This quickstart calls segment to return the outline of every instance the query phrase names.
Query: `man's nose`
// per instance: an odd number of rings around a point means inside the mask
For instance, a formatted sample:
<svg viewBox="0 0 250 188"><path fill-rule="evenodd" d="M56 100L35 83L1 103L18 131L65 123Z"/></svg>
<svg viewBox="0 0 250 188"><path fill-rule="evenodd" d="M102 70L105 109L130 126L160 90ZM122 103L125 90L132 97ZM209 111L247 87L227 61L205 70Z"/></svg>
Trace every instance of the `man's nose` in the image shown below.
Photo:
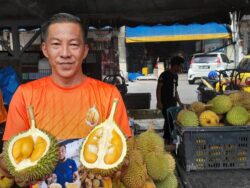
<svg viewBox="0 0 250 188"><path fill-rule="evenodd" d="M70 55L70 53L71 55L70 50L68 45L62 45L61 56L62 57L66 58L71 56Z"/></svg>

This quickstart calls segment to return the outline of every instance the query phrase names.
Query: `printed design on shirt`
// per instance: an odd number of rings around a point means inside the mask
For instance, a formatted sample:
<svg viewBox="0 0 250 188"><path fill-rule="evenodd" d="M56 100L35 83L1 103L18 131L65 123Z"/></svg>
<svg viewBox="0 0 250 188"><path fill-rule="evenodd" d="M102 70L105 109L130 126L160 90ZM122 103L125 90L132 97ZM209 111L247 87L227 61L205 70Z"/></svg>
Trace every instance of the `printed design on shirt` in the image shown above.
<svg viewBox="0 0 250 188"><path fill-rule="evenodd" d="M86 116L85 120L86 124L92 127L96 126L98 124L99 120L99 113L95 106L91 106L93 107L89 108L86 114Z"/></svg>

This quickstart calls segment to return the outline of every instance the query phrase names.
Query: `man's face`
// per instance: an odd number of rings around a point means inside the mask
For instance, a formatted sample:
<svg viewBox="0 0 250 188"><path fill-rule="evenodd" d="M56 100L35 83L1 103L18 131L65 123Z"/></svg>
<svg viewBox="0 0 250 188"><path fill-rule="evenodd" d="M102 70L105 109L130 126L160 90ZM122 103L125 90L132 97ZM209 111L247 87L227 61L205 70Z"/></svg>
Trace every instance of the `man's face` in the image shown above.
<svg viewBox="0 0 250 188"><path fill-rule="evenodd" d="M52 68L52 76L54 76L58 79L72 79L82 74L81 66L83 61L86 57L88 52L88 46L84 42L82 31L79 24L75 23L56 23L49 26L47 39L42 45L42 49L44 54L47 58Z"/></svg>
<svg viewBox="0 0 250 188"><path fill-rule="evenodd" d="M181 71L182 65L180 64L176 64L178 65L174 65L174 72L176 73L180 73Z"/></svg>
<svg viewBox="0 0 250 188"><path fill-rule="evenodd" d="M62 160L65 158L66 154L66 150L65 146L61 146L60 148L59 146L59 159Z"/></svg>

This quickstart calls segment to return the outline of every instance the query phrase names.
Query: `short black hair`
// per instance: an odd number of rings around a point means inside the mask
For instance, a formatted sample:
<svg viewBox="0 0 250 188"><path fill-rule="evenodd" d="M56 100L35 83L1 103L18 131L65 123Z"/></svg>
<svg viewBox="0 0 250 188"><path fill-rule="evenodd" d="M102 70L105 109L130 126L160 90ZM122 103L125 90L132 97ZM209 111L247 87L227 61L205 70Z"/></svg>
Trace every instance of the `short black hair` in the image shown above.
<svg viewBox="0 0 250 188"><path fill-rule="evenodd" d="M183 58L179 56L176 56L172 57L170 62L171 66L178 65L180 65L184 63L184 58Z"/></svg>
<svg viewBox="0 0 250 188"><path fill-rule="evenodd" d="M74 23L79 24L79 25L81 28L83 34L83 38L86 42L87 30L88 27L83 24L80 18L71 14L67 13L58 13L51 16L48 21L43 24L41 29L42 31L42 41L46 41L46 40L48 36L48 29L50 25L57 23Z"/></svg>
<svg viewBox="0 0 250 188"><path fill-rule="evenodd" d="M66 150L66 146L65 143L62 142L58 144L59 148L64 147Z"/></svg>

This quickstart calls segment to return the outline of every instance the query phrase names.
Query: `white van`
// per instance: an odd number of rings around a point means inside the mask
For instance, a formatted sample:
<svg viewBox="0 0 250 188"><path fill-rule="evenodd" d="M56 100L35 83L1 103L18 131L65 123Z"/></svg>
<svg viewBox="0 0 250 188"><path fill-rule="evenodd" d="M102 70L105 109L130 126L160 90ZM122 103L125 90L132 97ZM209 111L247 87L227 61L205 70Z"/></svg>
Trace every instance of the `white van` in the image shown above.
<svg viewBox="0 0 250 188"><path fill-rule="evenodd" d="M200 79L202 77L207 77L209 72L213 70L220 70L231 69L235 68L235 65L233 61L229 61L228 57L223 53L219 52L215 52L211 53L198 53L193 55L191 60L190 62L190 66L188 72L188 80L189 84L193 84L194 83L196 79Z"/></svg>

